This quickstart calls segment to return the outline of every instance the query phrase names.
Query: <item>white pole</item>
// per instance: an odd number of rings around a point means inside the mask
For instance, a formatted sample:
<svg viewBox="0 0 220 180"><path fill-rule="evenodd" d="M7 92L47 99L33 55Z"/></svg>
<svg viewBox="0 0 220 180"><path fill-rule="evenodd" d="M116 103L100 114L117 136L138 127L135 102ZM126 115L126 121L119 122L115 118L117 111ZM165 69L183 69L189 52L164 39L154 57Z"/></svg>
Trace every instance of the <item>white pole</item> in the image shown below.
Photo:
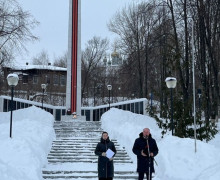
<svg viewBox="0 0 220 180"><path fill-rule="evenodd" d="M194 66L195 62L194 57L194 21L192 18L192 63L193 79L193 108L194 124L194 131L195 147L195 153L197 152L196 145L196 141L197 137L196 132L196 114L195 99L195 73Z"/></svg>

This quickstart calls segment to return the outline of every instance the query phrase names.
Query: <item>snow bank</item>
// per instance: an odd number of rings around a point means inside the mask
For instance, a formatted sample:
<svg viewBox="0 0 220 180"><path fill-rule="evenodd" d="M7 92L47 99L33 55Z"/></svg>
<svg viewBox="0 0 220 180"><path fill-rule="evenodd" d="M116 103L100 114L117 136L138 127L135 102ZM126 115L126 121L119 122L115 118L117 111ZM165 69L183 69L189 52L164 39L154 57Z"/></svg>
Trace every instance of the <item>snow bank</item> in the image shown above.
<svg viewBox="0 0 220 180"><path fill-rule="evenodd" d="M214 145L214 142L219 142L219 136L217 135L214 141L210 144L197 140L197 153L195 153L195 142L193 139L185 138L180 138L170 135L170 133L163 138L161 138L161 129L159 129L154 119L150 117L142 115L135 114L130 112L112 108L111 110L103 114L101 119L102 123L102 128L108 132L110 137L119 141L121 145L125 147L131 158L136 162L136 157L132 151L133 144L135 140L143 129L147 127L150 128L152 136L157 142L159 150L159 154L155 158L158 164L158 166L155 165L156 173L158 179L181 180L215 180L220 179L220 175L219 171L220 165L220 156L219 152L220 148Z"/></svg>
<svg viewBox="0 0 220 180"><path fill-rule="evenodd" d="M12 138L9 137L10 119L10 112L5 113L0 113L0 177L1 180L38 180L42 179L42 168L47 162L47 155L51 147L52 140L55 138L55 133L53 127L54 117L49 113L39 108L33 106L28 108L20 110L14 111L13 114Z"/></svg>

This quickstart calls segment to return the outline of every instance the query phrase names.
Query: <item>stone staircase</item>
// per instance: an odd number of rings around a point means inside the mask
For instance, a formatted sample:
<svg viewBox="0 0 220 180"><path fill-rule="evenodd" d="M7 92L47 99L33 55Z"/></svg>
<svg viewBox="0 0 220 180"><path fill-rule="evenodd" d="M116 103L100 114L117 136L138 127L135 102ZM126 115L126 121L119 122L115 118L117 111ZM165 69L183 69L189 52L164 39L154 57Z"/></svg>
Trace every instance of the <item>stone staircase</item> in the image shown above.
<svg viewBox="0 0 220 180"><path fill-rule="evenodd" d="M47 166L43 168L42 174L44 179L72 180L73 179L88 179L92 180L94 179L98 180L97 173L97 163L98 157L94 153L95 148L100 139L102 131L100 122L91 122L79 120L66 120L64 121L59 121L55 122L54 127L56 134L56 140L53 142L51 150L48 156L48 162ZM122 179L133 180L137 179L137 175L135 171L136 166L135 166L123 147L120 146L117 140L111 139L114 143L116 147L117 153L114 159L115 175L114 180L120 180Z"/></svg>

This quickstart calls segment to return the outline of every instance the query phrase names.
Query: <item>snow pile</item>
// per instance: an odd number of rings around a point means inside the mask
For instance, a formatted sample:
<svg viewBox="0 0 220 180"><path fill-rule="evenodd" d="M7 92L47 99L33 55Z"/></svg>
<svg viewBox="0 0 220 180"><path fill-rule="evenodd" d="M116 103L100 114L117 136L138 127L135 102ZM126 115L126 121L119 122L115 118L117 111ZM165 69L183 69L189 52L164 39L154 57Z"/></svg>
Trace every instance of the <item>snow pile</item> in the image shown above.
<svg viewBox="0 0 220 180"><path fill-rule="evenodd" d="M50 114L43 110L39 108L33 106L25 109L19 110L13 112L12 138L9 137L10 123L10 112L4 113L6 112L0 112L0 177L1 180L38 180L42 179L42 168L47 162L47 155L51 147L52 140L56 139L53 127L54 117Z"/></svg>
<svg viewBox="0 0 220 180"><path fill-rule="evenodd" d="M103 115L101 120L102 122L102 128L109 133L110 138L115 139L119 141L121 145L125 147L130 156L136 164L136 157L132 151L133 144L135 140L139 135L140 132L146 127L150 128L152 136L157 142L159 150L159 154L155 158L158 164L158 166L155 165L157 179L182 180L215 180L220 179L220 155L219 153L220 147L214 144L220 141L219 135L209 144L198 140L196 141L197 145L197 153L195 153L195 142L193 139L185 138L179 138L171 135L171 132L163 138L161 138L161 129L159 129L154 119L147 116L140 115L129 112L113 108L104 114Z"/></svg>
<svg viewBox="0 0 220 180"><path fill-rule="evenodd" d="M113 108L102 115L102 128L108 132L110 137L118 140L121 145L125 147L130 156L136 164L136 157L132 152L133 143L143 129L143 128L147 127L151 129L152 136L156 139L159 149L159 153L155 158L159 166L155 166L157 176L153 180L216 180L220 179L220 156L219 152L220 148L220 132L216 135L215 139L208 143L202 142L197 140L197 153L195 153L194 140L187 138L179 138L171 135L171 132L163 138L161 138L161 131L158 127L154 119L147 116L140 115ZM54 119L52 115L39 108L32 107L13 112L13 125L12 140L9 136L10 112L6 113L0 113L0 180L42 180L42 167L47 164L47 155L51 147L51 144L55 137L53 126ZM71 170L76 164L65 164L62 168ZM135 170L135 166L125 165L122 170ZM88 166L88 164L77 164L77 169L83 169ZM120 170L119 166L115 166L115 171ZM94 171L97 167L93 165ZM57 170L62 170L60 166Z"/></svg>

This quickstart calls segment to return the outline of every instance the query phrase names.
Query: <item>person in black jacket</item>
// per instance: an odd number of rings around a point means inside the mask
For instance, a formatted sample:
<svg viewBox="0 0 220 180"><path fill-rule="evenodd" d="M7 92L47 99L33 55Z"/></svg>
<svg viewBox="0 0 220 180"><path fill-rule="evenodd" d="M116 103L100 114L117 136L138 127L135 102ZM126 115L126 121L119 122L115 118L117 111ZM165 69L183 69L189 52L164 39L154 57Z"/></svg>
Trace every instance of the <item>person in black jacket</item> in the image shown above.
<svg viewBox="0 0 220 180"><path fill-rule="evenodd" d="M142 133L139 134L139 138L136 139L132 149L134 154L137 155L137 171L139 175L139 180L143 180L144 178L144 174L146 174L147 178L147 180L151 180L152 178L152 174L154 171L154 167L153 163L154 158L158 153L159 150L158 149L156 142L152 137L150 133L150 129L148 128L144 128Z"/></svg>
<svg viewBox="0 0 220 180"><path fill-rule="evenodd" d="M99 180L112 180L114 176L114 171L113 158L114 157L116 153L116 149L114 144L113 142L109 140L108 134L107 132L103 132L102 135L100 142L97 145L95 151L95 153L98 157L98 174ZM110 149L115 153L113 157L111 158L106 157L106 152L109 148Z"/></svg>

